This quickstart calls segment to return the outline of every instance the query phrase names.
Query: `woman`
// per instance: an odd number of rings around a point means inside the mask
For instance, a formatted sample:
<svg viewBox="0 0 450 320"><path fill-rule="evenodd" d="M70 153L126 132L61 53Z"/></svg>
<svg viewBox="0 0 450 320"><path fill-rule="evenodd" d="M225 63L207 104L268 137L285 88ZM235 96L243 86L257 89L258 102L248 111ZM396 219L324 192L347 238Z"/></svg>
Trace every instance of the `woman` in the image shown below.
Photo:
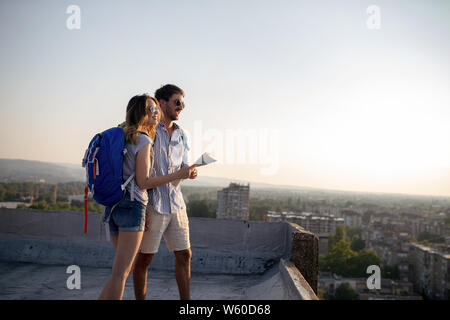
<svg viewBox="0 0 450 320"><path fill-rule="evenodd" d="M158 101L146 94L132 97L128 104L124 129L126 142L126 152L123 162L123 176L124 182L135 172L133 180L127 185L124 197L115 207L105 207L104 221L109 221L110 236L116 252L111 274L100 295L99 299L122 299L126 280L132 268L133 262L140 246L145 226L145 215L148 198L147 190L180 179L187 179L194 167L185 167L176 172L164 176L150 177L152 143L156 134L156 127L160 120L161 114Z"/></svg>

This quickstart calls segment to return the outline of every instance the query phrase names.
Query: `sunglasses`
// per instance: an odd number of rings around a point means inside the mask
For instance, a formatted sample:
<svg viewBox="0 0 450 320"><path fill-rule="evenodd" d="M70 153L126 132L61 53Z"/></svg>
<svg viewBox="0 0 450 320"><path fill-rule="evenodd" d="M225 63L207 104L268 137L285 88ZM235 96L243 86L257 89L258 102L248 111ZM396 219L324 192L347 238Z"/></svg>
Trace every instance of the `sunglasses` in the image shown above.
<svg viewBox="0 0 450 320"><path fill-rule="evenodd" d="M182 106L184 110L185 106L185 103L180 101L181 100L177 99L175 101L176 106Z"/></svg>
<svg viewBox="0 0 450 320"><path fill-rule="evenodd" d="M158 113L159 111L158 107L156 106L151 106L150 108L149 106L149 111L152 115L154 113Z"/></svg>

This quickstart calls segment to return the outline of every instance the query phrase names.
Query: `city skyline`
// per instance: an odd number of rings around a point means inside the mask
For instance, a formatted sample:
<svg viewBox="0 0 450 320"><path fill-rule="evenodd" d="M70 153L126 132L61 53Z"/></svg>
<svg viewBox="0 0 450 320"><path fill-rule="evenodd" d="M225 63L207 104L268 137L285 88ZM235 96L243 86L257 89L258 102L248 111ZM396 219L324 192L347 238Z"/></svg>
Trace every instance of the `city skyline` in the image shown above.
<svg viewBox="0 0 450 320"><path fill-rule="evenodd" d="M91 136L123 121L126 105L131 96L145 92L152 93L164 83L175 83L185 90L186 109L181 114L179 123L187 132L191 147L190 160L194 161L205 151L211 152L220 161L198 169L200 175L282 185L304 186L324 189L366 192L450 196L450 125L449 60L450 6L445 0L429 4L419 1L350 1L343 4L327 1L314 4L301 1L287 1L280 3L265 1L189 2L135 1L130 3L77 1L73 4L81 8L80 28L71 30L67 25L72 13L66 13L70 3L18 1L11 2L1 1L0 6L0 39L3 47L0 57L1 146L0 157L79 164ZM372 15L368 9L371 5L377 6L381 12L379 29L369 29L368 22Z"/></svg>

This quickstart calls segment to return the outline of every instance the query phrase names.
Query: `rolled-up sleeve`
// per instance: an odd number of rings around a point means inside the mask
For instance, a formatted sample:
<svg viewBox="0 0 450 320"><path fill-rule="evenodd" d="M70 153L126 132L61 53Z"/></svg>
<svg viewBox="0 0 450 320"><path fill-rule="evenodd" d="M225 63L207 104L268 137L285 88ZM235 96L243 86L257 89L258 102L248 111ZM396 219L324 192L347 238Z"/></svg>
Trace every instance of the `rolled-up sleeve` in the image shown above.
<svg viewBox="0 0 450 320"><path fill-rule="evenodd" d="M188 167L189 165L188 153L187 149L183 146L183 152L181 168Z"/></svg>

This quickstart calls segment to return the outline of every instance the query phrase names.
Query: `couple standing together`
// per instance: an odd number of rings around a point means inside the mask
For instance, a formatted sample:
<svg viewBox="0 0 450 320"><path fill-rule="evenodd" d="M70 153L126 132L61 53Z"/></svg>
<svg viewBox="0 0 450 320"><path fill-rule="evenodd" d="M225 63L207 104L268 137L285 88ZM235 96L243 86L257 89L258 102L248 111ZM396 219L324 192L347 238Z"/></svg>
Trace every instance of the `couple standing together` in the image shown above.
<svg viewBox="0 0 450 320"><path fill-rule="evenodd" d="M137 300L144 300L146 295L148 269L163 236L169 251L173 251L175 256L175 274L181 300L190 299L190 267L191 253L189 235L189 223L180 185L176 183L179 179L195 179L197 175L197 168L188 165L188 151L183 131L174 121L179 119L179 115L184 108L184 91L175 85L168 84L156 90L154 98L145 94L132 97L126 109L126 122L121 124L125 134L126 152L123 162L123 181L135 175L131 182L127 184L124 198L114 207L105 207L103 221L109 224L110 236L116 252L111 273L98 299L122 299L126 281L132 269L135 295Z"/></svg>

